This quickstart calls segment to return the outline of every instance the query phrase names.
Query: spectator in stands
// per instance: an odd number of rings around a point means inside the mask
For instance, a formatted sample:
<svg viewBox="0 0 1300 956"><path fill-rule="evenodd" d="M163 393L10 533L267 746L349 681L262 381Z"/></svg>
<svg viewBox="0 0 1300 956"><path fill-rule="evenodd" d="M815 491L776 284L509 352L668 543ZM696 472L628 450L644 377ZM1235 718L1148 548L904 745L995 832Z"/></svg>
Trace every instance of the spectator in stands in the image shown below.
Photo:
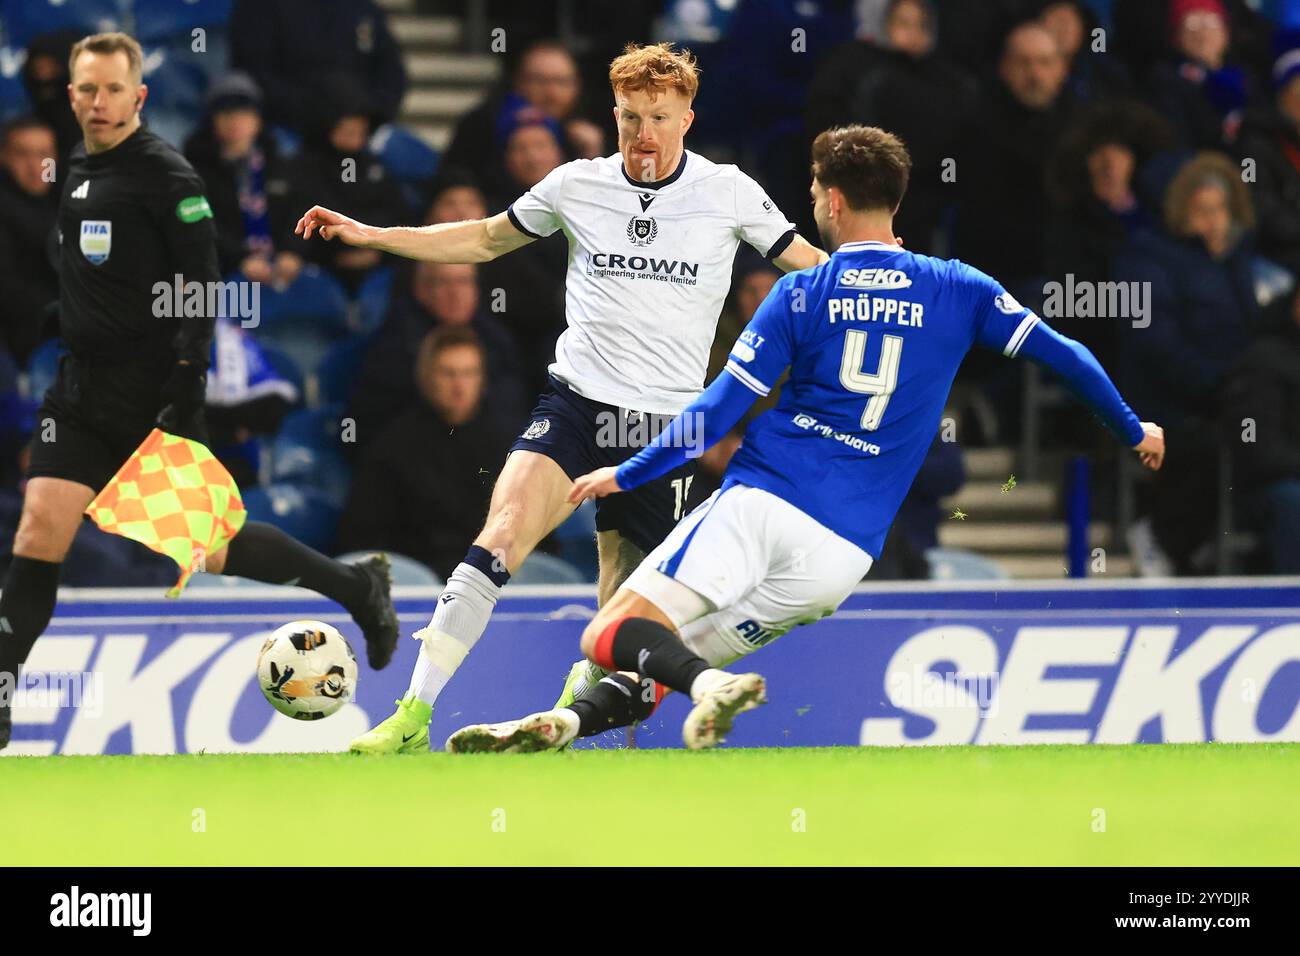
<svg viewBox="0 0 1300 956"><path fill-rule="evenodd" d="M1300 418L1292 412L1300 406L1300 293L1293 298L1288 321L1254 341L1229 375L1224 396L1224 439L1235 455L1234 486L1243 492L1238 498L1245 506L1245 519L1262 530L1268 545L1269 574L1300 574Z"/></svg>
<svg viewBox="0 0 1300 956"><path fill-rule="evenodd" d="M943 208L954 200L953 186L942 178L944 160L955 155L959 132L975 104L977 92L974 82L947 60L934 54L935 24L928 0L891 0L885 13L883 42L879 45L859 39L836 48L826 57L807 92L806 125L810 137L829 127L854 124L883 127L900 136L907 144L915 169L925 173L914 177L895 221L895 229L910 250L922 253L936 252L934 237Z"/></svg>
<svg viewBox="0 0 1300 956"><path fill-rule="evenodd" d="M1145 417L1162 422L1169 437L1169 454L1159 475L1151 502L1151 525L1156 540L1180 574L1196 569L1194 558L1210 527L1205 511L1215 494L1215 443L1208 439L1218 418L1226 374L1246 348L1258 324L1259 309L1255 297L1255 265L1250 232L1255 217L1237 164L1221 154L1205 152L1183 165L1170 185L1164 201L1164 235L1138 233L1117 257L1112 277L1138 290L1150 290L1149 315L1121 323L1121 346L1117 377L1127 399Z"/></svg>
<svg viewBox="0 0 1300 956"><path fill-rule="evenodd" d="M1063 94L1068 66L1052 35L1040 24L1030 20L1013 28L1007 35L998 68L999 81L963 135L954 172L961 198L956 231L956 255L999 279L1016 296L1034 308L1031 288L1041 290L1045 264L1046 167L1070 115L1070 100Z"/></svg>
<svg viewBox="0 0 1300 956"><path fill-rule="evenodd" d="M938 41L940 54L983 83L990 71L990 64L996 64L1005 37L1007 25L1023 19L1030 14L1025 0L934 0L938 13Z"/></svg>
<svg viewBox="0 0 1300 956"><path fill-rule="evenodd" d="M206 413L211 449L231 473L240 488L258 484L259 458L256 439L274 434L300 396L295 385L281 376L268 361L257 341L235 322L219 317L214 324L212 355L206 386Z"/></svg>
<svg viewBox="0 0 1300 956"><path fill-rule="evenodd" d="M399 187L367 145L371 133L369 101L363 91L349 83L338 79L322 83L319 94L328 106L323 124L305 138L300 152L287 163L286 176L290 185L289 209L302 210L318 203L334 208L363 221L405 223L411 219ZM381 264L382 256L376 250L355 248L335 243L301 243L304 256L332 272L351 291L355 291L366 276Z"/></svg>
<svg viewBox="0 0 1300 956"><path fill-rule="evenodd" d="M374 126L397 118L407 83L401 51L388 29L384 15L372 0L235 0L230 22L232 68L250 73L265 95L264 114L267 122L292 127L307 134L335 118L323 84L342 82L368 92L368 119Z"/></svg>
<svg viewBox="0 0 1300 956"><path fill-rule="evenodd" d="M40 400L21 397L18 387L19 366L4 347L0 344L0 498L18 490L27 469L27 444L36 426L35 415ZM20 500L18 510L12 514L15 522L21 513ZM6 530L0 522L0 532Z"/></svg>
<svg viewBox="0 0 1300 956"><path fill-rule="evenodd" d="M488 206L494 209L503 209L565 161L555 125L541 118L518 118L506 134L501 170L493 180L502 184L501 192L488 194Z"/></svg>
<svg viewBox="0 0 1300 956"><path fill-rule="evenodd" d="M56 146L54 131L40 118L31 115L8 122L0 130L0 319L0 334L11 355L22 364L35 346L54 331L46 317L58 297L58 273L50 258L59 201L55 172Z"/></svg>
<svg viewBox="0 0 1300 956"><path fill-rule="evenodd" d="M1216 149L1235 141L1248 94L1245 72L1238 66L1227 62L1230 38L1227 15L1221 0L1172 0L1169 6L1168 28L1173 55L1151 70L1150 91L1153 104L1172 125L1182 144L1192 149Z"/></svg>
<svg viewBox="0 0 1300 956"><path fill-rule="evenodd" d="M555 340L565 328L564 299L564 278L568 263L568 243L561 232L530 244L505 257L481 265L479 276L483 297L503 314L526 362L522 368L528 392L539 393L547 386L547 367L553 359ZM517 117L506 134L506 147L500 173L492 179L500 184L487 200L489 210L501 211L563 162L555 123L527 114Z"/></svg>
<svg viewBox="0 0 1300 956"><path fill-rule="evenodd" d="M1205 152L1183 165L1170 185L1164 202L1162 235L1138 233L1119 253L1112 273L1115 279L1150 283L1152 301L1149 327L1126 327L1121 368L1132 404L1150 418L1166 423L1167 433L1190 416L1203 418L1214 413L1216 396L1228 367L1244 350L1258 315L1253 278L1253 245L1250 234L1255 216L1237 164L1220 154Z"/></svg>
<svg viewBox="0 0 1300 956"><path fill-rule="evenodd" d="M444 165L430 191L430 199L424 219L426 225L486 218L488 214L487 203L476 179L469 174L458 171L447 171Z"/></svg>
<svg viewBox="0 0 1300 956"><path fill-rule="evenodd" d="M1039 21L1054 37L1068 64L1067 91L1077 104L1088 104L1133 94L1133 87L1125 69L1117 60L1094 48L1094 31L1098 25L1096 14L1081 0L1046 0L1039 14Z"/></svg>
<svg viewBox="0 0 1300 956"><path fill-rule="evenodd" d="M466 169L493 170L499 169L508 133L518 125L521 115L535 121L549 121L556 124L565 158L594 158L606 152L606 136L602 127L577 114L581 92L578 72L573 57L558 40L538 40L526 48L514 70L509 89L491 96L460 119L450 144L443 157L443 164ZM489 180L481 184L488 190L499 188L503 183Z"/></svg>
<svg viewBox="0 0 1300 956"><path fill-rule="evenodd" d="M1151 69L1166 59L1171 47L1169 28L1170 15L1174 0L1114 0L1112 11L1113 28L1110 32L1112 52L1127 65L1131 76L1142 86L1148 81ZM1247 66L1257 63L1263 66L1268 64L1272 26L1257 10L1259 0L1224 0L1231 42L1230 58Z"/></svg>
<svg viewBox="0 0 1300 956"><path fill-rule="evenodd" d="M295 280L304 261L299 254L286 247L296 209L288 207L288 181L274 138L263 126L260 109L261 95L251 77L235 71L218 80L208 92L206 123L185 143L185 155L204 180L217 229L219 267L223 275L239 270L247 279L283 287Z"/></svg>
<svg viewBox="0 0 1300 956"><path fill-rule="evenodd" d="M724 367L731 348L781 275L771 262L764 259L751 249L745 248L738 253L733 272L729 302L720 315L705 381L711 381ZM758 399L755 408L760 411L773 406L779 394L779 383L768 396Z"/></svg>
<svg viewBox="0 0 1300 956"><path fill-rule="evenodd" d="M1069 275L1076 282L1108 282L1114 257L1138 230L1159 229L1159 219L1141 199L1136 173L1149 160L1172 144L1172 133L1156 113L1137 100L1123 100L1092 105L1064 134L1051 167L1050 192L1052 203L1047 234L1047 272L1049 280L1065 284ZM1106 368L1112 367L1117 335L1117 322L1049 315L1048 320L1061 332L1088 345Z"/></svg>
<svg viewBox="0 0 1300 956"><path fill-rule="evenodd" d="M367 351L354 393L352 413L358 424L358 448L373 440L386 425L418 398L408 371L413 357L430 330L447 327L471 329L480 344L492 389L491 398L493 409L504 422L521 425L531 405L521 369L521 353L499 316L481 307L474 265L413 262L399 273L398 286L384 323Z"/></svg>
<svg viewBox="0 0 1300 956"><path fill-rule="evenodd" d="M495 394L495 385L485 371L484 352L473 331L464 325L430 331L420 343L414 377L419 399L398 413L364 453L355 474L335 544L340 551L383 549L403 554L425 563L446 580L474 539L488 508L494 478L504 460L515 430L497 417L495 403L484 402L485 395Z"/></svg>
<svg viewBox="0 0 1300 956"><path fill-rule="evenodd" d="M72 46L84 36L80 30L60 30L36 36L28 45L23 70L23 80L35 113L54 131L57 143L59 166L63 167L72 148L82 141L82 132L71 109L68 92L70 77L68 62Z"/></svg>
<svg viewBox="0 0 1300 956"><path fill-rule="evenodd" d="M926 551L939 546L938 531L941 520L946 517L940 506L941 500L958 492L965 483L966 477L961 448L955 441L944 441L941 434L935 437L898 513L883 546L880 561L872 566L870 579L899 580L925 579L930 577L929 563L926 558Z"/></svg>
<svg viewBox="0 0 1300 956"><path fill-rule="evenodd" d="M1273 74L1274 97L1271 103L1248 112L1238 143L1239 156L1253 163L1254 181L1250 187L1259 219L1259 239L1261 251L1288 268L1295 276L1300 277L1300 35L1294 35L1275 63Z"/></svg>

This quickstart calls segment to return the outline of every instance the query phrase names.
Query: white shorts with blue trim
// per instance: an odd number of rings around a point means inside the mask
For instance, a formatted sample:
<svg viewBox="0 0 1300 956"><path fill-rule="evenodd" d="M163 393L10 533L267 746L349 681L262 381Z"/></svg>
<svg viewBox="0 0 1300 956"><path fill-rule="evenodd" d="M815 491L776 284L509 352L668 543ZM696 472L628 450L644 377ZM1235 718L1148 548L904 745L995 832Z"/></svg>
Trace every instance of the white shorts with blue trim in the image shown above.
<svg viewBox="0 0 1300 956"><path fill-rule="evenodd" d="M810 623L832 614L864 577L872 564L872 556L770 492L734 483L717 492L686 516L628 578L624 586L652 602L672 621L688 648L717 668L763 646L798 625Z"/></svg>

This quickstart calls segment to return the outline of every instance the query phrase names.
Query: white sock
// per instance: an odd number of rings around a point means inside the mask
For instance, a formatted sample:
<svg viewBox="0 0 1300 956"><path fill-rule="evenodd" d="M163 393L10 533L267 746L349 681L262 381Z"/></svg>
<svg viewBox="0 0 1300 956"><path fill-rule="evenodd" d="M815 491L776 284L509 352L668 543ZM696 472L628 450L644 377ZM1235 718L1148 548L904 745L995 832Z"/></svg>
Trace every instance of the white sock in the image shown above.
<svg viewBox="0 0 1300 956"><path fill-rule="evenodd" d="M569 708L560 708L554 713L565 716L566 722L566 730L565 739L561 739L560 744L568 743L575 739L580 728L580 719L578 714Z"/></svg>
<svg viewBox="0 0 1300 956"><path fill-rule="evenodd" d="M712 690L730 680L734 675L722 670L711 668L702 672L693 680L690 690L690 696L693 703L698 703L703 696Z"/></svg>
<svg viewBox="0 0 1300 956"><path fill-rule="evenodd" d="M413 636L424 639L408 691L432 706L485 629L502 589L485 574L469 564L461 563L453 571L440 597L430 624Z"/></svg>

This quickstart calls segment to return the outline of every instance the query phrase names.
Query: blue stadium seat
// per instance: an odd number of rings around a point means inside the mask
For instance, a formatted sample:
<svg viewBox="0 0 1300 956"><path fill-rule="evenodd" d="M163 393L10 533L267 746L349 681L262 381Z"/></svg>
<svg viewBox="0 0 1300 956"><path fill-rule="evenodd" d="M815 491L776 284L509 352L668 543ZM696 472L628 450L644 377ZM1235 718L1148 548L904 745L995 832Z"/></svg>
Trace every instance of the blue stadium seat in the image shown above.
<svg viewBox="0 0 1300 956"><path fill-rule="evenodd" d="M535 551L526 559L524 563L511 577L511 582L515 584L581 584L588 583L586 578L580 570L561 558Z"/></svg>
<svg viewBox="0 0 1300 956"><path fill-rule="evenodd" d="M1011 577L1003 568L994 561L977 553L954 549L933 548L926 551L925 555L930 567L930 579L935 580L949 581L956 580L1006 580Z"/></svg>
<svg viewBox="0 0 1300 956"><path fill-rule="evenodd" d="M205 92L209 81L207 53L192 52L187 36L182 43L145 45L143 79L150 89L143 113L152 131L179 148L202 117Z"/></svg>
<svg viewBox="0 0 1300 956"><path fill-rule="evenodd" d="M663 12L658 28L664 39L693 45L716 43L725 39L731 18L735 13L736 3L725 0L669 0L664 6Z"/></svg>
<svg viewBox="0 0 1300 956"><path fill-rule="evenodd" d="M364 280L358 290L356 302L357 316L354 326L360 333L370 333L377 329L382 323L387 311L394 281L395 270L391 268L384 268L375 271Z"/></svg>
<svg viewBox="0 0 1300 956"><path fill-rule="evenodd" d="M31 111L31 105L23 81L22 72L26 57L23 49L13 46L2 46L0 50L0 123Z"/></svg>
<svg viewBox="0 0 1300 956"><path fill-rule="evenodd" d="M305 394L305 378L301 368L292 356L278 348L272 343L259 340L259 344L267 361L279 376L292 383L297 389L300 396Z"/></svg>
<svg viewBox="0 0 1300 956"><path fill-rule="evenodd" d="M322 404L346 406L350 400L353 387L360 372L366 353L371 341L371 335L346 339L334 345L317 366L315 373L317 384L316 394Z"/></svg>
<svg viewBox="0 0 1300 956"><path fill-rule="evenodd" d="M440 577L419 561L398 553L387 551L390 564L392 584L396 586L431 586L440 587L445 584ZM349 563L355 563L376 553L372 551L356 551L337 556L338 560Z"/></svg>
<svg viewBox="0 0 1300 956"><path fill-rule="evenodd" d="M187 39L194 28L220 26L229 22L233 0L134 0L134 15L135 35L143 44L184 35Z"/></svg>
<svg viewBox="0 0 1300 956"><path fill-rule="evenodd" d="M282 158L288 159L297 154L301 148L301 137L291 129L281 126L272 126L270 130Z"/></svg>
<svg viewBox="0 0 1300 956"><path fill-rule="evenodd" d="M339 509L317 490L288 483L279 483L250 489L244 493L243 499L250 520L263 521L275 526L308 546L322 551L328 549L335 533L339 516Z"/></svg>
<svg viewBox="0 0 1300 956"><path fill-rule="evenodd" d="M340 282L329 273L316 265L305 265L296 280L282 291L267 284L260 286L260 323L258 331L271 326L302 321L341 333L348 331L348 302L346 292Z"/></svg>
<svg viewBox="0 0 1300 956"><path fill-rule="evenodd" d="M440 158L439 153L406 128L389 122L381 126L372 134L369 145L391 175L402 182L419 183L428 181L436 174Z"/></svg>
<svg viewBox="0 0 1300 956"><path fill-rule="evenodd" d="M350 482L349 468L338 447L337 434L332 441L325 439L307 439L292 432L277 435L270 444L270 480L275 483L291 482L300 487L314 489L332 504L341 509L345 503Z"/></svg>
<svg viewBox="0 0 1300 956"><path fill-rule="evenodd" d="M65 352L58 339L49 339L37 346L28 358L26 369L26 388L21 390L26 398L40 401L57 374L59 358Z"/></svg>
<svg viewBox="0 0 1300 956"><path fill-rule="evenodd" d="M283 357L287 357L299 369L316 369L340 340L340 335L328 329L301 322L285 325L274 325L257 329L256 336L258 343L267 349L274 349ZM309 388L303 392L310 404L315 404L313 392ZM307 385L305 379L301 384Z"/></svg>
<svg viewBox="0 0 1300 956"><path fill-rule="evenodd" d="M339 441L340 429L339 423L342 412L341 406L327 406L319 408L297 410L286 416L277 432L276 437L287 437L299 442L335 447Z"/></svg>
<svg viewBox="0 0 1300 956"><path fill-rule="evenodd" d="M210 444L210 450L227 465L241 460L246 464L252 473L258 473L263 459L264 443L260 437L254 436L243 442L219 446Z"/></svg>
<svg viewBox="0 0 1300 956"><path fill-rule="evenodd" d="M64 29L77 29L89 33L123 29L124 25L117 0L6 0L0 8L0 14L6 26L8 42L16 47L25 48L33 38L43 33Z"/></svg>
<svg viewBox="0 0 1300 956"><path fill-rule="evenodd" d="M331 275L315 266L304 266L298 278L284 290L277 290L269 285L260 286L260 314L252 332L259 343L289 357L300 370L314 370L338 341L349 334L348 321L349 308L346 294L341 284Z"/></svg>

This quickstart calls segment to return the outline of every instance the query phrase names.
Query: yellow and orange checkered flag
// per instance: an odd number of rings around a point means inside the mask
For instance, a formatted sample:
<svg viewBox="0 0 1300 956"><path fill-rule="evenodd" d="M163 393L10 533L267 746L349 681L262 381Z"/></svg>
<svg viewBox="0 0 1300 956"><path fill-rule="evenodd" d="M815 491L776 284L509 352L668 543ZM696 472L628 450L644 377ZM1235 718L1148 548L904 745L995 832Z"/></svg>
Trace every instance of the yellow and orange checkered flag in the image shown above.
<svg viewBox="0 0 1300 956"><path fill-rule="evenodd" d="M178 597L194 572L201 569L206 556L224 548L241 529L247 517L238 487L229 472L202 443L154 429L85 510L102 530L137 541L175 560L183 571L175 586L166 593L168 597Z"/></svg>

